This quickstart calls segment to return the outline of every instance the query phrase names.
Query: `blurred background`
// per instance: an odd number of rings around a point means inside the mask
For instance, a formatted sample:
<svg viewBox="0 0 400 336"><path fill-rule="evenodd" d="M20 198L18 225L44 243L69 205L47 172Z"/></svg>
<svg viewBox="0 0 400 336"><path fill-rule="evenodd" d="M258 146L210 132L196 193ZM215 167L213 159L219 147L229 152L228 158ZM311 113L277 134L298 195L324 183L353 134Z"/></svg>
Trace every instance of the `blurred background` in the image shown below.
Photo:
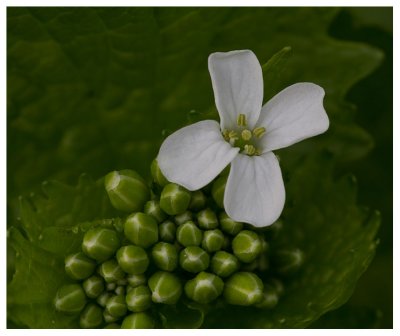
<svg viewBox="0 0 400 336"><path fill-rule="evenodd" d="M216 116L206 59L211 52L252 48L263 65L284 47L291 47L274 69L265 74L265 101L287 85L301 81L312 81L324 87L327 94L325 103L334 130L325 138L325 146L336 154L336 175L351 173L357 177L359 188L358 198L361 205L379 210L383 216L379 236L380 242L375 259L360 280L351 299L342 307L325 315L311 327L318 328L392 328L392 246L392 184L393 78L392 8L110 8L7 8L7 41L7 163L8 225L12 225L18 215L16 200L18 195L26 195L38 189L42 180L53 179L75 184L79 175L85 171L97 179L112 170L133 167L146 176L164 135L196 119ZM9 277L12 272L12 253L9 253Z"/></svg>

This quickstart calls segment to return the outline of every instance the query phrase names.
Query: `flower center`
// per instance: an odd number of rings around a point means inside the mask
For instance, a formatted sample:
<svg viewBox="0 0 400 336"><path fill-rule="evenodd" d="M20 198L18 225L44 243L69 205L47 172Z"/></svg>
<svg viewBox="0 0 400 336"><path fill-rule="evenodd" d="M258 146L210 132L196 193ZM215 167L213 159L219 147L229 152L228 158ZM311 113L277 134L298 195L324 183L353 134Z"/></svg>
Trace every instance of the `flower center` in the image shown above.
<svg viewBox="0 0 400 336"><path fill-rule="evenodd" d="M247 128L247 122L245 114L239 114L237 118L237 127L234 129L224 129L222 133L224 139L228 142L234 147L240 148L240 152L247 155L252 156L257 155L261 155L262 152L258 145L258 140L263 137L267 130L263 127L257 127L251 130Z"/></svg>

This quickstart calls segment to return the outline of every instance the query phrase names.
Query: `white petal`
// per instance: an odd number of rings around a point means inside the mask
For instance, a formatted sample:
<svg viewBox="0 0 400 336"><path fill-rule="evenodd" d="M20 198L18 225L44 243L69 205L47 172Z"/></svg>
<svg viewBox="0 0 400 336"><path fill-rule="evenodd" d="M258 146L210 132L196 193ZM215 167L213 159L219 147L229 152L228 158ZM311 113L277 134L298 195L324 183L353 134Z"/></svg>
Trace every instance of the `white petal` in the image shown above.
<svg viewBox="0 0 400 336"><path fill-rule="evenodd" d="M202 188L215 178L234 158L239 151L239 148L234 148L223 139L218 122L210 120L205 120L180 129L165 139L161 147L157 158L160 169L168 180L181 185L190 190L196 190Z"/></svg>
<svg viewBox="0 0 400 336"><path fill-rule="evenodd" d="M285 191L281 171L278 160L271 151L260 156L248 156L240 154L232 161L231 168L226 187L224 197L224 204L227 214L232 218L237 221L249 223L259 227L267 226L273 224L279 217L283 209L285 198Z"/></svg>
<svg viewBox="0 0 400 336"><path fill-rule="evenodd" d="M288 87L276 95L263 106L257 126L262 126L266 128L266 133L261 140L261 146L264 152L286 147L305 139L325 132L329 126L329 120L323 105L324 90L318 85L311 83L298 83Z"/></svg>
<svg viewBox="0 0 400 336"><path fill-rule="evenodd" d="M240 50L223 53L221 52L214 53L210 55L208 61L209 71L211 76L216 105L220 116L222 129L229 128L233 128L237 123L237 117L240 113L246 115L247 123L250 127L254 126L258 119L262 104L263 96L263 85L262 70L259 62L253 52L249 50Z"/></svg>

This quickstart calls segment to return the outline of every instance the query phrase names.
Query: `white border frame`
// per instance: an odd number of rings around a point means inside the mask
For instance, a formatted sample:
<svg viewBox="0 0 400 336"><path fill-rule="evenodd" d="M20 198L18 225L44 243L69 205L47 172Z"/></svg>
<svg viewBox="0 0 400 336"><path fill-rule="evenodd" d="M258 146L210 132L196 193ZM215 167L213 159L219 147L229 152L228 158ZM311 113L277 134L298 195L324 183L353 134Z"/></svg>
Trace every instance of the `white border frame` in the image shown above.
<svg viewBox="0 0 400 336"><path fill-rule="evenodd" d="M394 60L400 59L399 48L400 44L398 24L400 19L395 1L381 0L382 1L328 0L322 1L270 0L266 1L254 0L241 1L237 0L222 0L188 1L179 0L169 1L160 1L144 0L134 1L124 0L106 1L102 0L94 1L60 1L56 2L48 0L44 1L17 0L7 1L0 6L1 28L1 61L2 84L0 94L4 119L0 126L1 142L0 150L3 159L1 167L2 171L1 188L1 197L3 208L1 239L0 249L1 265L6 266L6 133L6 22L6 8L10 6L114 6L147 6L151 7L194 6L204 6L215 7L219 6L236 7L270 7L323 6L342 7L361 6L394 7L393 14L394 36L393 40L394 50ZM239 329L219 330L189 330L193 336L208 334L225 333L234 336L243 336L243 332L259 335L271 334L278 335L290 335L294 333L302 335L321 335L321 331L326 335L350 334L355 332L370 335L392 335L399 328L399 317L398 304L400 300L398 286L400 280L398 263L394 263L394 294L393 298L394 306L393 315L394 330L381 329L377 331L369 329L355 330L328 329L320 330L311 329L301 330L244 330ZM60 330L42 329L38 330L16 329L6 329L6 287L7 283L6 274L3 268L3 273L0 279L1 288L0 293L2 304L0 308L0 334L5 335L26 335L26 334L42 336L58 334L63 335L77 334L84 335L110 335L111 330ZM399 144L399 114L400 110L399 101L399 65L394 61L394 100L393 117L394 124L393 129L393 167L395 172L400 172L400 165L399 156L395 154L395 150ZM399 177L394 173L394 198L393 237L399 237L400 214L399 191ZM155 335L159 333L166 335L187 335L188 330L117 330L118 335ZM394 260L399 261L400 245L394 243Z"/></svg>

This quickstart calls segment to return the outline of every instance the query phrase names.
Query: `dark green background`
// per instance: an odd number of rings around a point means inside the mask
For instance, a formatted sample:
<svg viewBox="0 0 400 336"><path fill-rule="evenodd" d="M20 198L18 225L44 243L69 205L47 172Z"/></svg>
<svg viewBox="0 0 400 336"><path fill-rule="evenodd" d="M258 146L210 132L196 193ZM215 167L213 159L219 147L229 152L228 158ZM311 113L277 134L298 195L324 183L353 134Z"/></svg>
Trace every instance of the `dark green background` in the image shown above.
<svg viewBox="0 0 400 336"><path fill-rule="evenodd" d="M380 243L374 260L370 267L360 280L353 296L347 304L336 312L327 315L316 326L320 327L329 326L334 326L330 320L336 315L342 315L350 327L367 327L369 323L373 327L376 320L381 321L374 326L382 328L393 328L393 232L392 228L393 220L393 49L392 26L392 8L358 8L342 10L335 19L330 28L330 35L342 39L364 42L375 46L384 51L385 57L380 67L368 77L353 87L347 95L347 99L357 105L359 110L356 117L357 122L365 128L374 138L375 145L369 155L363 159L342 167L339 171L351 171L357 176L359 184L359 203L380 209L382 213L382 225L379 233ZM359 314L363 316L365 325L354 325L349 317L352 306L360 309ZM370 312L361 312L362 307L372 308Z"/></svg>
<svg viewBox="0 0 400 336"><path fill-rule="evenodd" d="M392 8L273 8L269 9L231 8L202 9L196 8L106 8L8 8L8 29L7 172L9 209L8 214L10 225L18 215L15 205L16 196L36 190L42 180L53 178L73 184L83 171L97 178L114 169L133 167L146 175L150 161L155 155L164 135L190 121L216 116L206 61L210 52L249 48L254 51L262 64L285 46L291 46L291 52L265 73L265 100L289 84L300 81L313 81L323 86L327 93L325 104L331 120L331 129L327 136L314 142L332 151L336 157L336 175L354 173L359 183L358 203L382 211L382 224L379 234L380 242L375 259L360 281L352 297L345 306L324 316L313 326L323 327L392 328Z"/></svg>

